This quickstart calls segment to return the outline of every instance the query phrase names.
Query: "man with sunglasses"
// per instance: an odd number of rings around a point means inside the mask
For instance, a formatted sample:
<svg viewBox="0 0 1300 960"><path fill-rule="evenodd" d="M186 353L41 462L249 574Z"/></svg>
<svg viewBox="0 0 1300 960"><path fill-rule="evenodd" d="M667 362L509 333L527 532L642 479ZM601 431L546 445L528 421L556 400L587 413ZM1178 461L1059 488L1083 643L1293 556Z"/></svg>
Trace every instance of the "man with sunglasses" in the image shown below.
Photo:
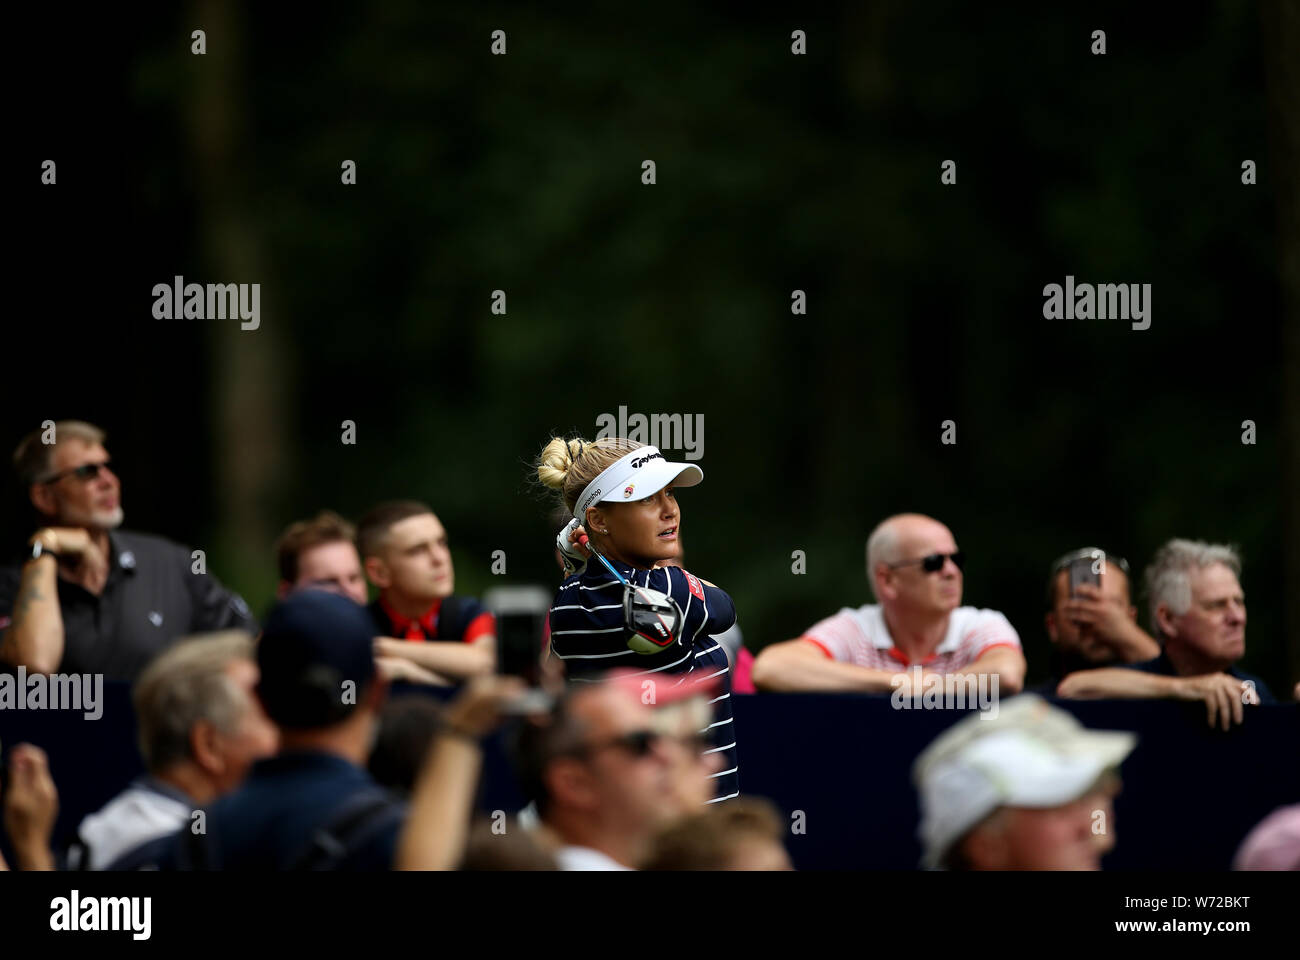
<svg viewBox="0 0 1300 960"><path fill-rule="evenodd" d="M20 565L0 570L0 665L21 666L31 673L98 673L110 680L133 681L152 658L182 635L228 629L257 630L246 603L205 572L198 572L190 549L156 536L119 530L123 517L120 482L111 467L102 429L81 421L60 421L46 429L31 432L13 454L16 472L43 524L29 540Z"/></svg>
<svg viewBox="0 0 1300 960"><path fill-rule="evenodd" d="M719 753L701 753L702 743L692 736L702 721L690 711L697 706L708 716L707 700L677 691L680 701L651 708L642 702L640 677L635 684L614 680L575 687L556 704L547 724L525 726L517 748L522 784L536 805L543 829L559 843L554 855L561 870L635 870L647 854L656 832L684 815L702 810L713 793L710 776L722 767ZM660 692L670 698L674 692L666 689Z"/></svg>
<svg viewBox="0 0 1300 960"><path fill-rule="evenodd" d="M825 691L878 693L912 692L914 684L933 675L997 676L999 696L1017 693L1023 686L1026 665L1017 632L1000 612L961 605L964 559L949 529L940 522L921 514L900 514L886 519L872 532L867 543L867 575L878 603L844 609L807 629L799 638L770 645L754 661L754 685L769 691Z"/></svg>

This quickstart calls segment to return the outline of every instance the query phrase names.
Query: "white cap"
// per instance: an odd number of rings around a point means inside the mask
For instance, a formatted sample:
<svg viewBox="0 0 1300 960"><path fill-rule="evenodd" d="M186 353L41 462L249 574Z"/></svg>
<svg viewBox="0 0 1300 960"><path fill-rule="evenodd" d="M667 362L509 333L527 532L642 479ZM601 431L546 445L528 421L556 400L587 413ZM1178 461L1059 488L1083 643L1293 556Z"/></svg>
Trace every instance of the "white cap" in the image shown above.
<svg viewBox="0 0 1300 960"><path fill-rule="evenodd" d="M682 487L692 486L702 482L703 473L700 467L692 464L667 461L656 446L642 446L627 454L601 472L583 491L575 502L574 515L580 522L585 522L586 509L598 502L624 502L651 496L670 484Z"/></svg>
<svg viewBox="0 0 1300 960"><path fill-rule="evenodd" d="M923 866L937 868L953 844L1001 806L1052 808L1072 802L1083 796L1106 770L1117 767L1136 745L1137 736L1129 732L1097 731L1084 728L1071 714L1032 694L1023 694L1003 704L995 715L981 713L967 717L939 736L918 757L912 769L922 808L919 836L924 848Z"/></svg>

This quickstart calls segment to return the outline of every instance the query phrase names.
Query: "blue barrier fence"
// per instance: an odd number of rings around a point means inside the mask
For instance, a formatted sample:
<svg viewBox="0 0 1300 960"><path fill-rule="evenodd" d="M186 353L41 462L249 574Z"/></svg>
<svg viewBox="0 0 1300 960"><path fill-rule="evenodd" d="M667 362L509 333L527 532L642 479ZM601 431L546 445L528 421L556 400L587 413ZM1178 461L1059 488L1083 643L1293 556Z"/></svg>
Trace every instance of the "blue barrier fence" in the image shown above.
<svg viewBox="0 0 1300 960"><path fill-rule="evenodd" d="M917 798L909 780L910 763L926 744L962 715L955 711L893 710L887 696L809 695L736 696L735 709L742 791L771 799L788 818L801 810L805 832L789 836L786 846L799 869L915 869L919 859ZM1277 806L1300 801L1300 704L1248 707L1246 724L1226 732L1209 729L1199 704L1141 701L1059 701L1087 727L1136 731L1139 744L1122 768L1124 787L1115 804L1116 847L1104 864L1112 869L1225 870L1248 830ZM106 684L102 718L90 722L77 712L0 710L0 740L6 753L16 742L31 742L48 751L61 802L55 843L67 842L83 816L99 808L142 771L127 686ZM499 736L489 746L479 804L485 810L517 810L522 801Z"/></svg>

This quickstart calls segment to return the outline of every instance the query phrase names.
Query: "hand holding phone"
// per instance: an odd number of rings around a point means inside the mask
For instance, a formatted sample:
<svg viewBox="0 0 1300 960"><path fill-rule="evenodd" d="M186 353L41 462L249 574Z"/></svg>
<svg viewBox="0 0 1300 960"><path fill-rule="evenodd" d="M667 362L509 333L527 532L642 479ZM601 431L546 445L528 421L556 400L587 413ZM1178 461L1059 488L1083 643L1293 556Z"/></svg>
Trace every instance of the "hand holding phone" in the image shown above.
<svg viewBox="0 0 1300 960"><path fill-rule="evenodd" d="M1079 584L1086 583L1099 587L1101 583L1100 566L1103 560L1089 556L1073 559L1069 564L1068 573L1070 595L1073 599L1077 594L1077 588Z"/></svg>

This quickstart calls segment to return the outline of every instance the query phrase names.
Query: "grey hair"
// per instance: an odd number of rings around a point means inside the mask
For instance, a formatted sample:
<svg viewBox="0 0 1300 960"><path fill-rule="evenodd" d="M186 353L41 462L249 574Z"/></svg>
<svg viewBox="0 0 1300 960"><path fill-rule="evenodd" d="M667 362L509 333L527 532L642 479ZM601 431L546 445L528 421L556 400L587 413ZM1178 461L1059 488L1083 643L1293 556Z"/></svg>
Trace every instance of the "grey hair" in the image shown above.
<svg viewBox="0 0 1300 960"><path fill-rule="evenodd" d="M25 487L44 481L50 475L53 447L67 439L77 439L89 445L102 444L107 436L101 428L84 421L74 420L62 420L53 423L54 443L46 444L42 442L45 430L37 428L25 436L13 454L13 465L20 481Z"/></svg>
<svg viewBox="0 0 1300 960"><path fill-rule="evenodd" d="M135 684L133 698L139 729L139 746L149 772L160 774L175 764L192 758L190 733L196 723L206 721L225 733L233 732L253 702L226 671L229 665L239 659L253 659L253 638L247 632L231 630L190 637L167 649L148 665Z"/></svg>
<svg viewBox="0 0 1300 960"><path fill-rule="evenodd" d="M896 561L898 550L898 538L896 530L895 517L890 517L878 524L869 536L866 545L866 577L873 596L877 600L874 572L878 565L891 563Z"/></svg>
<svg viewBox="0 0 1300 960"><path fill-rule="evenodd" d="M1154 632L1160 633L1157 611L1162 604L1177 616L1189 611L1192 602L1190 576L1192 569L1201 570L1216 564L1224 564L1239 577L1243 565L1238 551L1232 546L1177 538L1169 541L1159 548L1147 567L1144 575L1151 626Z"/></svg>

